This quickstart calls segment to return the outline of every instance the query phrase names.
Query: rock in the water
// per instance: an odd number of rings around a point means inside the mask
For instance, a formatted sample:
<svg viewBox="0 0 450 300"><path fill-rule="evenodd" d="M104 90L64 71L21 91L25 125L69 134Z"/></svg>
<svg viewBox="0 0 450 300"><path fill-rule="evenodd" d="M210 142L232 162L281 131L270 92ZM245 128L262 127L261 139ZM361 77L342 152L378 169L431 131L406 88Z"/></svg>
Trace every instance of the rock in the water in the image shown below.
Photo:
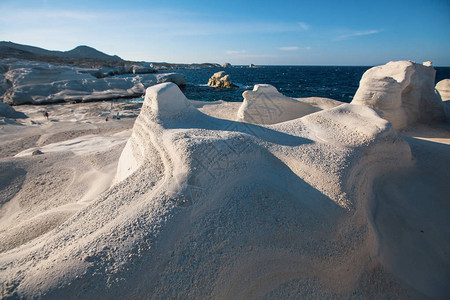
<svg viewBox="0 0 450 300"><path fill-rule="evenodd" d="M77 68L65 66L59 66L43 63L12 59L6 59L1 62L7 65L9 70L3 75L9 84L10 83L3 95L3 102L15 105L28 103L37 104L65 101L89 101L141 96L147 87L160 83L167 82L173 82L178 85L185 85L185 75L175 73L153 74L146 74L97 78L91 74L87 69L80 73ZM102 74L109 71L103 70ZM140 69L136 68L138 74ZM110 72L114 72L113 68Z"/></svg>
<svg viewBox="0 0 450 300"><path fill-rule="evenodd" d="M223 71L219 71L221 72L214 73L214 75L209 79L208 84L208 85L219 88L227 88L238 87L230 81L230 77Z"/></svg>
<svg viewBox="0 0 450 300"><path fill-rule="evenodd" d="M446 79L439 81L436 85L436 89L439 93L441 96L442 101L445 101L450 100L450 79Z"/></svg>
<svg viewBox="0 0 450 300"><path fill-rule="evenodd" d="M228 68L232 67L230 63L225 63L221 66L224 68Z"/></svg>
<svg viewBox="0 0 450 300"><path fill-rule="evenodd" d="M274 124L302 117L309 114L319 111L323 109L319 103L315 106L313 102L306 103L301 101L301 99L294 99L286 96L277 91L277 89L271 85L267 84L259 84L254 86L253 91L245 91L243 94L244 100L237 114L237 120L257 124ZM320 104L328 106L327 108L338 106L343 103L330 99L321 98L322 102Z"/></svg>
<svg viewBox="0 0 450 300"><path fill-rule="evenodd" d="M444 109L440 98L434 87L435 74L436 72L430 63L418 64L408 61L398 61L394 62L390 62L386 65L374 67L365 72L360 82L360 85L351 103L372 106L382 117L391 122L395 129L402 129L415 122L420 122L441 121L445 119Z"/></svg>

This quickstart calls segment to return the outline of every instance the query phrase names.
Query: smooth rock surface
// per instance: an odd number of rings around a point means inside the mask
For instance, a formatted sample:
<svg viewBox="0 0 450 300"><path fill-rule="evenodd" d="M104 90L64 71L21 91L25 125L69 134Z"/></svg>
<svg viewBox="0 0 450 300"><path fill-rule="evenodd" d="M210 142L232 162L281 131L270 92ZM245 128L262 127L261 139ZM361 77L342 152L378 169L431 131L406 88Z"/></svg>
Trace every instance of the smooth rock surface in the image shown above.
<svg viewBox="0 0 450 300"><path fill-rule="evenodd" d="M435 76L436 71L431 65L431 63L419 64L408 61L397 61L390 62L385 65L374 67L365 72L360 82L360 85L351 103L372 106L382 117L391 122L396 129L402 129L416 122L425 122L442 121L445 119L445 115L441 99L434 86Z"/></svg>
<svg viewBox="0 0 450 300"><path fill-rule="evenodd" d="M274 124L302 117L309 114L325 109L333 108L344 103L330 99L313 97L312 99L307 98L297 99L288 97L278 92L276 88L271 85L265 84L259 84L254 86L253 91L245 91L243 94L244 100L237 114L237 120L257 124Z"/></svg>
<svg viewBox="0 0 450 300"><path fill-rule="evenodd" d="M450 100L450 79L446 79L439 81L436 85L436 89L439 93L443 102L444 101Z"/></svg>

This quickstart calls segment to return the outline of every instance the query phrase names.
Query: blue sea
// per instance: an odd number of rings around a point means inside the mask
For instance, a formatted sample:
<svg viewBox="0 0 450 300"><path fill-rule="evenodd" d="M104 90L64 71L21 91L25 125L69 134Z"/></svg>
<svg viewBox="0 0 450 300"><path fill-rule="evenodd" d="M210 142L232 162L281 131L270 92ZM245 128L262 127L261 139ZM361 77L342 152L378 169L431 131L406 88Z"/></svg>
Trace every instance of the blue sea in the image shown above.
<svg viewBox="0 0 450 300"><path fill-rule="evenodd" d="M242 93L246 90L252 89L254 84L264 83L273 85L282 93L288 96L295 97L325 97L345 102L350 102L359 86L359 82L364 72L372 67L369 66L259 66L255 68L250 68L246 66L237 66L230 68L180 69L170 71L185 74L186 78L186 87L182 89L188 99L206 101L222 100L227 101L243 101ZM215 73L223 70L229 74L232 82L240 86L237 88L223 89L219 89L207 86L208 79ZM436 82L446 78L450 78L450 67L436 67Z"/></svg>

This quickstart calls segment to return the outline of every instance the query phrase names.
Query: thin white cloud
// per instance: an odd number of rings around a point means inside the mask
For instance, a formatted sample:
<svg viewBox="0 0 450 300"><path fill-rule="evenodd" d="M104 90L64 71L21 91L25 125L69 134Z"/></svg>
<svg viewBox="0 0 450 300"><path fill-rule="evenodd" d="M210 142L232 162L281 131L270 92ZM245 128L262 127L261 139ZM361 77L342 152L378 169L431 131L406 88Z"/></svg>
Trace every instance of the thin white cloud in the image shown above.
<svg viewBox="0 0 450 300"><path fill-rule="evenodd" d="M309 29L310 27L309 25L303 22L298 22L298 24L302 30L306 30L305 31Z"/></svg>
<svg viewBox="0 0 450 300"><path fill-rule="evenodd" d="M231 55L238 54L242 54L246 53L246 50L227 50L226 53L227 54Z"/></svg>
<svg viewBox="0 0 450 300"><path fill-rule="evenodd" d="M369 30L365 31L358 31L345 34L340 35L335 38L337 40L344 40L353 37L370 35L377 34L381 31L379 30Z"/></svg>
<svg viewBox="0 0 450 300"><path fill-rule="evenodd" d="M277 48L280 50L285 51L295 51L301 49L297 46L286 46L284 47Z"/></svg>
<svg viewBox="0 0 450 300"><path fill-rule="evenodd" d="M28 9L24 9L22 10L12 10L10 14L2 14L0 17L0 22L16 22L22 24L28 24L39 21L47 21L64 20L66 21L70 20L77 21L96 20L100 17L111 17L103 13L95 13L87 11L75 10L68 10L54 9L50 10L44 9L36 9L32 10Z"/></svg>
<svg viewBox="0 0 450 300"><path fill-rule="evenodd" d="M307 51L311 50L311 47L309 46L305 47L291 46L286 46L284 47L279 47L278 50L287 51L292 51L303 50L307 50Z"/></svg>

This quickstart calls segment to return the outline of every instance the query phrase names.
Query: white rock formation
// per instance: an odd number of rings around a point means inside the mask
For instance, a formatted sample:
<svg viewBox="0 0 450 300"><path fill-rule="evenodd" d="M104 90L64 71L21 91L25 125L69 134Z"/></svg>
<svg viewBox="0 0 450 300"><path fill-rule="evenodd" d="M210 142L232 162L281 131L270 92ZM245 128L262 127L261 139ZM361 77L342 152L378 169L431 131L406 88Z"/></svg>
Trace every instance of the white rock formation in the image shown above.
<svg viewBox="0 0 450 300"><path fill-rule="evenodd" d="M124 75L102 78L97 78L88 73L79 73L76 68L61 66L55 66L49 64L16 60L4 60L9 62L8 66L9 70L4 74L5 79L8 80L9 85L3 95L3 102L15 105L27 103L38 104L65 101L88 101L140 96L145 93L145 89L150 86L160 83L167 82L173 82L179 85L185 85L185 78L183 74L170 73L158 74Z"/></svg>
<svg viewBox="0 0 450 300"><path fill-rule="evenodd" d="M342 104L342 102L324 98L314 98L313 101L309 101L301 99L294 99L286 96L278 92L276 88L268 84L259 84L254 86L253 91L245 91L243 94L244 100L237 114L237 120L257 124L274 124L302 117L309 114L319 111L325 108L331 108Z"/></svg>
<svg viewBox="0 0 450 300"><path fill-rule="evenodd" d="M123 151L119 161L117 173L115 178L115 182L121 181L137 170L149 157L159 155L152 146L154 139L152 131L158 131L158 128L155 128L154 122L159 118L168 118L177 117L181 114L193 109L188 100L176 85L172 83L163 83L147 89L144 102L140 112L142 112L138 117L135 123L133 132Z"/></svg>
<svg viewBox="0 0 450 300"><path fill-rule="evenodd" d="M229 68L233 66L229 63L225 63L221 66L224 68Z"/></svg>
<svg viewBox="0 0 450 300"><path fill-rule="evenodd" d="M423 65L407 61L396 61L380 66L374 67L365 72L360 82L360 85L351 103L372 106L382 117L391 122L396 129L402 129L415 122L421 122L440 121L445 119L445 116L441 100L434 87L435 73L436 72L429 62Z"/></svg>
<svg viewBox="0 0 450 300"><path fill-rule="evenodd" d="M442 101L445 101L450 100L450 79L446 79L439 81L436 85L436 89L439 93L441 96Z"/></svg>
<svg viewBox="0 0 450 300"><path fill-rule="evenodd" d="M391 269L407 271L408 267L398 266L388 257L379 256L380 239L371 221L378 214L377 203L371 203L375 176L410 166L412 162L409 145L397 134L391 125L368 106L347 104L274 125L264 126L214 118L200 112L190 104L174 84L166 83L149 88L140 114L134 126L132 135L121 155L115 184L96 199L53 230L25 244L0 253L1 295L5 297L28 298L122 298L179 298L183 299L290 298L306 297L323 299L334 298L411 298L411 289L416 289L416 298L442 297L449 293L447 255L434 255L445 252L445 248L436 248L437 243L430 243L430 253L421 253L427 263L416 275L421 278L433 278L420 285L400 271L394 277L386 271ZM415 239L414 247L407 243L408 251L414 251L422 245ZM437 269L426 267L437 264L443 267Z"/></svg>
<svg viewBox="0 0 450 300"><path fill-rule="evenodd" d="M238 87L232 83L230 79L230 76L223 71L221 71L213 74L213 76L209 79L208 84L209 85L218 88L227 88Z"/></svg>

